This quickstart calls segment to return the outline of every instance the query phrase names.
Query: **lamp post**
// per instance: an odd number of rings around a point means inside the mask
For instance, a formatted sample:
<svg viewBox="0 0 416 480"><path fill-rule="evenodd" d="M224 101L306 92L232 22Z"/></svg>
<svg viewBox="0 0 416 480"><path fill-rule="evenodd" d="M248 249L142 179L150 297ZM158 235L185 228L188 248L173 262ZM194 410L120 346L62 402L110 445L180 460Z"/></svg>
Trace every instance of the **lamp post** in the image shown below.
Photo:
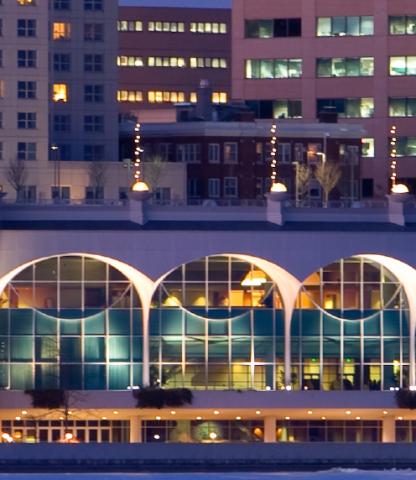
<svg viewBox="0 0 416 480"><path fill-rule="evenodd" d="M57 196L58 199L61 199L60 174L60 170L59 151L59 147L54 144L50 147L53 153L54 167L54 182L55 188L57 188L58 195Z"/></svg>

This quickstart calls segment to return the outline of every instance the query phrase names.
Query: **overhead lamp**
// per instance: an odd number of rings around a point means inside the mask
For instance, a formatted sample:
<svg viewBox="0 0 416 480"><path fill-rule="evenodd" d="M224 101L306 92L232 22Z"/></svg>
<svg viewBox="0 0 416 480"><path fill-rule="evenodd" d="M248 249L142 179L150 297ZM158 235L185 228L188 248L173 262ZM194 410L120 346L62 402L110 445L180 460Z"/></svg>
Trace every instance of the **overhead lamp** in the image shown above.
<svg viewBox="0 0 416 480"><path fill-rule="evenodd" d="M391 192L395 194L407 194L409 193L409 189L406 185L402 184L394 184L391 189Z"/></svg>
<svg viewBox="0 0 416 480"><path fill-rule="evenodd" d="M270 190L271 193L286 193L287 191L287 186L280 182L276 182L278 183L273 183Z"/></svg>
<svg viewBox="0 0 416 480"><path fill-rule="evenodd" d="M148 192L150 191L149 187L146 183L146 182L138 180L132 185L131 190L133 192Z"/></svg>
<svg viewBox="0 0 416 480"><path fill-rule="evenodd" d="M242 281L240 286L247 287L257 287L261 286L267 282L267 279L265 273L260 270L250 270L246 275Z"/></svg>

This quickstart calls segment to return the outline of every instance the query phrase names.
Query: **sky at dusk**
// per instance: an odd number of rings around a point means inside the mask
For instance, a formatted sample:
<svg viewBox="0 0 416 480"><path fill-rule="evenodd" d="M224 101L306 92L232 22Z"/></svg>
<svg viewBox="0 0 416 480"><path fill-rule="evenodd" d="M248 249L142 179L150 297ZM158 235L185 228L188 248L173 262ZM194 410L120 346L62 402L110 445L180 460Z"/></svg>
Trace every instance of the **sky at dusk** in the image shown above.
<svg viewBox="0 0 416 480"><path fill-rule="evenodd" d="M232 0L119 0L119 5L124 6L137 6L160 7L182 7L205 8L230 8L231 6Z"/></svg>

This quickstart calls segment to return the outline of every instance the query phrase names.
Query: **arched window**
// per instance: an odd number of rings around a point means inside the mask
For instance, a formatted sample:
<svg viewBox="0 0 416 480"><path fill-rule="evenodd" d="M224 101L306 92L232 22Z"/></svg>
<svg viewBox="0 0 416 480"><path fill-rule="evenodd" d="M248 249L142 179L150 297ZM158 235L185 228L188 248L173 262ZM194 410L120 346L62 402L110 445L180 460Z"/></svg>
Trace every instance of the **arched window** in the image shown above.
<svg viewBox="0 0 416 480"><path fill-rule="evenodd" d="M308 389L336 390L343 389L387 390L408 384L409 374L409 319L407 301L401 284L391 272L381 265L362 256L358 256L338 261L319 270L310 276L303 284L292 321L291 334L292 380L297 388Z"/></svg>
<svg viewBox="0 0 416 480"><path fill-rule="evenodd" d="M65 255L40 261L29 266L11 280L0 296L0 388L23 390L32 388L41 389L58 388L67 389L125 389L129 386L141 384L142 356L142 326L140 301L130 281L112 266L87 256L74 256Z"/></svg>
<svg viewBox="0 0 416 480"><path fill-rule="evenodd" d="M164 278L154 295L150 321L150 370L152 382L168 386L185 386L196 389L273 389L283 381L283 356L284 334L282 305L277 287L266 273L252 264L230 256L210 256L181 266Z"/></svg>

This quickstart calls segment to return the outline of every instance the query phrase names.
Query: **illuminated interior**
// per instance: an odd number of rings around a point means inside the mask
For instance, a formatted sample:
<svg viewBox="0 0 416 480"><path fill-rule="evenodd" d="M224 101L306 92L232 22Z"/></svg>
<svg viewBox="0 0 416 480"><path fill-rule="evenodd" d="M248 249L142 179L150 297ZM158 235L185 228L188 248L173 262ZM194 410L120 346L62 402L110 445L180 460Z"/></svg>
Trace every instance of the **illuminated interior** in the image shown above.
<svg viewBox="0 0 416 480"><path fill-rule="evenodd" d="M409 385L409 313L406 297L399 281L389 270L376 262L359 257L353 257L348 259L338 261L319 270L307 278L303 285L297 301L297 306L292 320L291 339L292 371L292 382L297 388L308 389L337 390L341 389L350 390L388 390L395 387Z"/></svg>
<svg viewBox="0 0 416 480"><path fill-rule="evenodd" d="M282 304L277 287L267 274L249 262L227 256L211 256L183 265L172 272L162 281L154 295L150 321L150 370L152 382L170 386L185 386L195 388L222 389L239 388L272 389L283 381L283 366L284 326Z"/></svg>
<svg viewBox="0 0 416 480"><path fill-rule="evenodd" d="M0 296L0 388L14 390L57 388L95 390L122 390L133 384L141 384L142 358L142 326L140 301L130 281L115 268L95 259L81 256L60 256L41 261L24 269L10 281Z"/></svg>

